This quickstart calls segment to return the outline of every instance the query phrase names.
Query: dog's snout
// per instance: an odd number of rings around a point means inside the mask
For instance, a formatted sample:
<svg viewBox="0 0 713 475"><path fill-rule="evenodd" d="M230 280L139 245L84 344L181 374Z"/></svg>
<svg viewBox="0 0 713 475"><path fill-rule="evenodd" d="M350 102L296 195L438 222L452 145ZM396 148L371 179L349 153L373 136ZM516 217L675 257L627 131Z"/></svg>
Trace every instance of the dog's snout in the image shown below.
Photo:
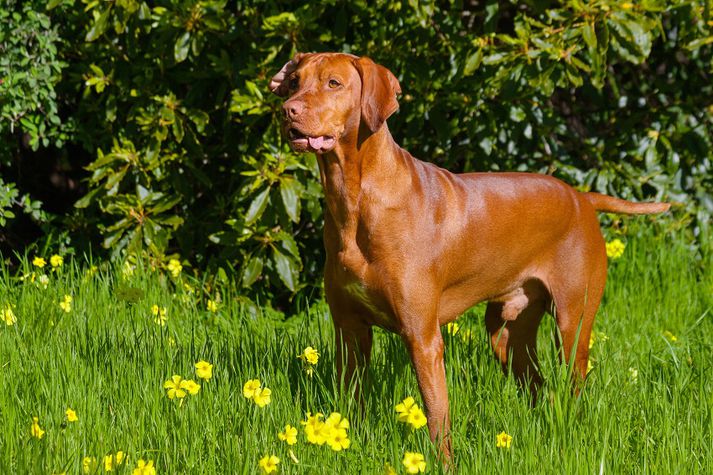
<svg viewBox="0 0 713 475"><path fill-rule="evenodd" d="M283 106L283 111L286 117L290 119L295 119L301 115L304 109L304 103L300 101L287 101Z"/></svg>

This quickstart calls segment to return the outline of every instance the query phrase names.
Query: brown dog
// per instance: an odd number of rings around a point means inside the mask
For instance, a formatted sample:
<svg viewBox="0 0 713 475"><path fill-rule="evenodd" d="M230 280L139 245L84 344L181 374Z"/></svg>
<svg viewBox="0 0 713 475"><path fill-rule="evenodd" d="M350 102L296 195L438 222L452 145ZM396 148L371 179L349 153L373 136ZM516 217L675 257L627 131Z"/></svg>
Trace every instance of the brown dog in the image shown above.
<svg viewBox="0 0 713 475"><path fill-rule="evenodd" d="M541 381L535 351L537 330L545 310L555 314L564 357L569 361L573 350L575 370L582 379L586 377L589 336L605 285L607 258L596 211L643 214L664 212L670 205L663 203L634 203L595 193L581 193L551 176L522 173L478 173L456 174L416 159L394 142L385 120L398 109L399 82L391 72L367 58L337 53L297 54L270 82L272 92L289 98L284 104L284 130L294 151L317 153L326 202L324 236L326 252L325 289L337 334L337 372L348 381L358 364L368 365L372 341L372 324L400 334L410 354L426 409L431 439L440 438L443 453L450 454L448 402L443 356L444 346L440 326L452 321L478 302L488 301L485 320L495 354L505 369L510 366L515 376L535 390Z"/></svg>

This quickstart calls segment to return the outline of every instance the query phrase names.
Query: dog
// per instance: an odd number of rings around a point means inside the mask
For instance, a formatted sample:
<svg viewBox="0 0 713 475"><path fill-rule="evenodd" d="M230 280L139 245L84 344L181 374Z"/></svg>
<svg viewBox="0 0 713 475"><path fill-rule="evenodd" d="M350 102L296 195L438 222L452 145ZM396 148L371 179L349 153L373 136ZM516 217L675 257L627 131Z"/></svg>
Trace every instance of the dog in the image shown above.
<svg viewBox="0 0 713 475"><path fill-rule="evenodd" d="M341 381L349 381L356 369L368 366L372 342L372 326L377 325L400 335L408 350L426 409L430 437L446 457L450 457L449 410L443 354L444 344L440 328L479 302L488 301L484 319L496 359L534 393L542 382L537 366L536 332L545 311L555 315L562 357L573 362L578 379L586 379L590 332L606 284L607 258L596 211L635 214L662 213L670 208L668 203L635 203L597 193L579 192L552 176L526 173L476 173L456 174L415 158L395 142L385 121L398 109L399 81L389 70L368 58L340 53L296 54L270 81L271 92L287 98L283 105L283 131L294 151L316 153L324 192L325 295L333 318L337 347L337 373Z"/></svg>

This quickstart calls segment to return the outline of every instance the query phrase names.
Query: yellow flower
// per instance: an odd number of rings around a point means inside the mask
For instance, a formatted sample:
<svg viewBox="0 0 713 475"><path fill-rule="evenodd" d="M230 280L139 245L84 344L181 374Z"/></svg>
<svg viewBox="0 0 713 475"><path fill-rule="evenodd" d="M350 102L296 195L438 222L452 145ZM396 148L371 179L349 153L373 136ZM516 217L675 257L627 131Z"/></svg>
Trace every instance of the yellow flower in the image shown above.
<svg viewBox="0 0 713 475"><path fill-rule="evenodd" d="M427 424L427 419L422 411L415 402L413 397L409 396L400 403L396 405L396 410L398 414L398 420L411 425L413 429L419 429Z"/></svg>
<svg viewBox="0 0 713 475"><path fill-rule="evenodd" d="M621 4L621 8L627 10L632 9L634 5L632 3L628 2L625 2Z"/></svg>
<svg viewBox="0 0 713 475"><path fill-rule="evenodd" d="M336 451L340 451L344 449L348 449L350 445L350 440L345 429L339 429L334 431L327 441L332 450Z"/></svg>
<svg viewBox="0 0 713 475"><path fill-rule="evenodd" d="M298 357L309 364L313 365L317 364L320 356L317 350L310 346L307 346L303 351Z"/></svg>
<svg viewBox="0 0 713 475"><path fill-rule="evenodd" d="M82 467L83 473L88 474L91 472L93 472L96 467L96 458L88 456L85 456L82 461Z"/></svg>
<svg viewBox="0 0 713 475"><path fill-rule="evenodd" d="M460 329L459 323L455 322L451 322L447 324L447 333L452 336L456 335Z"/></svg>
<svg viewBox="0 0 713 475"><path fill-rule="evenodd" d="M296 444L297 440L297 428L287 424L283 432L278 432L278 438L283 441L285 441L288 445L292 445Z"/></svg>
<svg viewBox="0 0 713 475"><path fill-rule="evenodd" d="M143 459L139 459L137 463L137 467L133 470L132 475L156 475L156 470L153 465L153 461L151 459L146 463Z"/></svg>
<svg viewBox="0 0 713 475"><path fill-rule="evenodd" d="M206 380L211 379L212 375L212 371L213 365L203 360L201 360L195 364L196 371L196 375L200 378Z"/></svg>
<svg viewBox="0 0 713 475"><path fill-rule="evenodd" d="M57 268L62 266L63 264L63 257L59 255L55 254L50 257L50 263L53 268Z"/></svg>
<svg viewBox="0 0 713 475"><path fill-rule="evenodd" d="M408 414L406 422L411 425L413 429L419 429L427 424L427 419L423 412L418 407L414 406L410 410Z"/></svg>
<svg viewBox="0 0 713 475"><path fill-rule="evenodd" d="M209 299L207 302L207 310L211 312L212 313L216 313L218 310L218 304L214 301Z"/></svg>
<svg viewBox="0 0 713 475"><path fill-rule="evenodd" d="M267 455L260 459L258 464L263 474L268 474L277 471L277 466L281 460L279 458L273 455Z"/></svg>
<svg viewBox="0 0 713 475"><path fill-rule="evenodd" d="M72 309L72 297L69 295L65 295L63 299L59 304L60 308L66 313L70 313Z"/></svg>
<svg viewBox="0 0 713 475"><path fill-rule="evenodd" d="M181 387L185 388L188 392L188 393L192 395L196 395L199 391L201 387L201 386L194 381L192 380L185 380L181 382Z"/></svg>
<svg viewBox="0 0 713 475"><path fill-rule="evenodd" d="M39 268L43 268L46 264L46 260L44 258L37 256L35 256L32 262L33 265Z"/></svg>
<svg viewBox="0 0 713 475"><path fill-rule="evenodd" d="M424 457L421 453L413 452L406 452L402 461L402 463L405 467L408 474L416 474L420 472L425 472L426 467L426 463Z"/></svg>
<svg viewBox="0 0 713 475"><path fill-rule="evenodd" d="M124 454L122 451L118 451L115 455L109 454L104 457L104 470L107 472L113 471L118 465L122 464L124 458Z"/></svg>
<svg viewBox="0 0 713 475"><path fill-rule="evenodd" d="M394 467L392 466L387 462L384 467L384 475L397 475L397 473Z"/></svg>
<svg viewBox="0 0 713 475"><path fill-rule="evenodd" d="M74 422L78 421L78 418L75 411L70 408L66 408L68 409L65 411L66 417L68 422Z"/></svg>
<svg viewBox="0 0 713 475"><path fill-rule="evenodd" d="M39 417L33 417L33 422L31 428L31 436L40 439L44 436L45 432L40 426L38 420L39 422Z"/></svg>
<svg viewBox="0 0 713 475"><path fill-rule="evenodd" d="M308 441L313 444L321 445L325 444L328 427L325 431L325 423L322 421L323 413L317 413L313 416L309 411L306 415L306 420L300 422L304 427L304 431Z"/></svg>
<svg viewBox="0 0 713 475"><path fill-rule="evenodd" d="M679 339L671 332L667 330L663 332L663 336L671 342L675 342Z"/></svg>
<svg viewBox="0 0 713 475"><path fill-rule="evenodd" d="M133 276L135 268L135 266L133 266L127 261L125 261L122 267L122 274L124 277L128 277Z"/></svg>
<svg viewBox="0 0 713 475"><path fill-rule="evenodd" d="M261 386L261 382L257 379L253 379L248 381L244 384L243 391L244 398L251 399L254 397L255 393Z"/></svg>
<svg viewBox="0 0 713 475"><path fill-rule="evenodd" d="M170 259L167 268L170 271L174 278L176 278L180 275L182 270L182 266L179 260L175 259Z"/></svg>
<svg viewBox="0 0 713 475"><path fill-rule="evenodd" d="M606 253L609 258L613 259L617 259L622 256L625 248L625 244L618 238L606 243Z"/></svg>
<svg viewBox="0 0 713 475"><path fill-rule="evenodd" d="M589 374L592 370L594 366L592 361L590 358L588 361L587 367L586 374Z"/></svg>
<svg viewBox="0 0 713 475"><path fill-rule="evenodd" d="M505 432L504 431L502 432L496 436L496 447L501 448L507 448L509 449L511 447L512 437Z"/></svg>
<svg viewBox="0 0 713 475"><path fill-rule="evenodd" d="M255 403L261 408L265 406L271 402L271 390L266 387L264 388L260 388L256 389L252 398Z"/></svg>
<svg viewBox="0 0 713 475"><path fill-rule="evenodd" d="M186 391L191 384L178 375L173 375L171 379L166 381L163 386L167 391L167 395L169 399L178 398L182 398L186 396Z"/></svg>
<svg viewBox="0 0 713 475"><path fill-rule="evenodd" d="M11 326L15 324L17 320L12 308L10 304L6 304L5 309L0 311L0 320L4 321L7 326Z"/></svg>
<svg viewBox="0 0 713 475"><path fill-rule="evenodd" d="M632 382L637 382L638 380L638 369L631 367L630 366L629 371Z"/></svg>
<svg viewBox="0 0 713 475"><path fill-rule="evenodd" d="M165 326L167 319L167 311L166 307L160 307L154 304L151 309L152 314L155 318L155 323L161 326Z"/></svg>

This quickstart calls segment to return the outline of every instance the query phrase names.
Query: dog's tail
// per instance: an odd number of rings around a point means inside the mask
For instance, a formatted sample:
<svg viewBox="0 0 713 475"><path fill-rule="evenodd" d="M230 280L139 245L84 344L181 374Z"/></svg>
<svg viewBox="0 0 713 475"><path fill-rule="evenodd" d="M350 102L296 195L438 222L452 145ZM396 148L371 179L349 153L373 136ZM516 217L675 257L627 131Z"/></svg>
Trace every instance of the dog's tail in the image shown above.
<svg viewBox="0 0 713 475"><path fill-rule="evenodd" d="M632 202L599 193L589 192L583 194L585 197L593 206L597 211L601 211L614 213L637 214L652 214L665 212L671 207L670 203L640 203Z"/></svg>

